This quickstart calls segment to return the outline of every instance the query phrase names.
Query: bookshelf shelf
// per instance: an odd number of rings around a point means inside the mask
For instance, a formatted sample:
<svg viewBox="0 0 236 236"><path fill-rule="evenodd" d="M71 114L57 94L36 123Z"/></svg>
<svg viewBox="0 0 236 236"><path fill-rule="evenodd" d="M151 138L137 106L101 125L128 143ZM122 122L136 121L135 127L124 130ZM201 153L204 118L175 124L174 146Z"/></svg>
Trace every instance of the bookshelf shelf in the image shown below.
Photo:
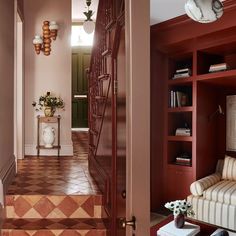
<svg viewBox="0 0 236 236"><path fill-rule="evenodd" d="M168 113L172 113L185 112L192 112L193 111L193 107L191 106L185 106L187 107L182 107L168 108Z"/></svg>
<svg viewBox="0 0 236 236"><path fill-rule="evenodd" d="M167 140L170 141L185 142L192 142L192 136L168 136Z"/></svg>
<svg viewBox="0 0 236 236"><path fill-rule="evenodd" d="M194 78L192 75L191 77L176 79L172 79L168 80L168 84L169 86L178 85L191 85L194 79Z"/></svg>
<svg viewBox="0 0 236 236"><path fill-rule="evenodd" d="M176 170L177 171L191 171L192 165L185 165L177 164L173 162L174 163L169 163L168 166L170 168L172 168Z"/></svg>

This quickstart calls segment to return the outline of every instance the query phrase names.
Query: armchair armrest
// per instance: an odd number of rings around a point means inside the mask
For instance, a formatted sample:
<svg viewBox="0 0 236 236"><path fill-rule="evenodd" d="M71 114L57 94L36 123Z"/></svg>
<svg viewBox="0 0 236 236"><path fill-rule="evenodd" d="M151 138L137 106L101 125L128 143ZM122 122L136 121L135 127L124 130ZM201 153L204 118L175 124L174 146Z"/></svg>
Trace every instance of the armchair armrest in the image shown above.
<svg viewBox="0 0 236 236"><path fill-rule="evenodd" d="M190 187L190 192L191 190L192 195L197 196L202 196L204 191L205 190L215 184L221 180L221 174L219 173L215 173L211 175L196 181L192 183Z"/></svg>

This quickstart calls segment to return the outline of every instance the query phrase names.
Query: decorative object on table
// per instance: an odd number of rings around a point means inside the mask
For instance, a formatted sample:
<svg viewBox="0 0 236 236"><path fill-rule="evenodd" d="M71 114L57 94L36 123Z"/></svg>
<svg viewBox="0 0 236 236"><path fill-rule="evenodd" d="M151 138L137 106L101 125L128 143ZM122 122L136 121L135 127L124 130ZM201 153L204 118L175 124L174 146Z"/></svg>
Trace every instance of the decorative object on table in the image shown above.
<svg viewBox="0 0 236 236"><path fill-rule="evenodd" d="M94 13L91 9L90 11L90 6L92 1L90 0L86 0L87 10L88 11L82 13L86 16L86 19L83 24L84 31L88 34L90 34L94 32L95 28L95 24L93 20L92 21L92 17Z"/></svg>
<svg viewBox="0 0 236 236"><path fill-rule="evenodd" d="M43 135L42 135L45 148L52 148L55 140L55 128L54 128L50 126L45 126L47 127L43 128Z"/></svg>
<svg viewBox="0 0 236 236"><path fill-rule="evenodd" d="M44 109L44 113L46 117L52 117L54 114L56 110L56 109L60 109L64 108L65 105L63 99L62 101L61 97L57 97L52 95L51 92L48 92L44 95L40 96L39 100L38 101L38 105L35 101L31 104L36 108L36 111L40 111L40 110Z"/></svg>
<svg viewBox="0 0 236 236"><path fill-rule="evenodd" d="M186 222L184 227L182 228L176 228L176 227L173 220L171 222L165 225L158 230L157 235L160 236L193 236L197 235L200 231L200 226Z"/></svg>
<svg viewBox="0 0 236 236"><path fill-rule="evenodd" d="M192 74L192 72L190 68L184 68L182 69L178 69L176 70L174 75L172 79L174 80L177 79L190 77Z"/></svg>
<svg viewBox="0 0 236 236"><path fill-rule="evenodd" d="M188 100L189 102L188 96L187 94L181 91L177 91L171 90L170 93L170 107L172 108L179 107L183 107L188 105Z"/></svg>
<svg viewBox="0 0 236 236"><path fill-rule="evenodd" d="M165 205L166 208L172 211L173 211L174 219L174 221L176 228L183 228L185 223L185 216L193 216L194 214L194 213L192 209L192 204L188 202L185 200L175 200L177 201L167 202Z"/></svg>
<svg viewBox="0 0 236 236"><path fill-rule="evenodd" d="M60 115L51 117L43 117L39 115L37 117L37 147L36 145L37 152L37 156L39 157L41 148L42 149L48 149L57 150L57 154L59 158L60 155L61 146L60 143L60 129L61 117ZM55 128L50 126L52 124L57 124L57 145L54 144L55 139L55 135L56 131ZM43 136L42 138L44 142L45 145L41 145L40 138L41 132ZM47 124L47 127L43 129L43 124Z"/></svg>
<svg viewBox="0 0 236 236"><path fill-rule="evenodd" d="M192 19L197 22L202 23L209 23L213 22L217 20L222 16L224 11L223 6L223 4L221 0L188 0L185 5L185 10L187 15Z"/></svg>
<svg viewBox="0 0 236 236"><path fill-rule="evenodd" d="M212 72L217 72L229 70L230 68L227 63L221 63L219 64L214 64L210 66L209 71L209 72L214 73Z"/></svg>
<svg viewBox="0 0 236 236"><path fill-rule="evenodd" d="M210 235L213 236L236 236L236 233L233 233L233 232L222 229L218 229L212 234Z"/></svg>
<svg viewBox="0 0 236 236"><path fill-rule="evenodd" d="M52 40L50 39L56 40L58 32L59 27L55 21L50 21L52 22L46 21L44 21L43 24L42 28L43 32L43 36L42 37L39 35L35 35L35 38L33 39L33 43L35 47L36 54L38 54L39 55L41 51L43 52L45 56L49 56L51 52L51 44Z"/></svg>

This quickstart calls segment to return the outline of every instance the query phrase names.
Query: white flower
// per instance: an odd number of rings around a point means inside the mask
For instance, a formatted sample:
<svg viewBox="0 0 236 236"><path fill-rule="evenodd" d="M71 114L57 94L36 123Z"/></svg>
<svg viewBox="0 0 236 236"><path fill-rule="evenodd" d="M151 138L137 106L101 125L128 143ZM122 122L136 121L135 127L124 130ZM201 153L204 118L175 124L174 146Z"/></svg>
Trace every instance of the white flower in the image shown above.
<svg viewBox="0 0 236 236"><path fill-rule="evenodd" d="M187 211L187 206L183 205L181 207L180 205L180 210L183 214L184 213Z"/></svg>
<svg viewBox="0 0 236 236"><path fill-rule="evenodd" d="M176 216L180 214L181 213L179 209L175 209L173 214L175 215L173 216Z"/></svg>

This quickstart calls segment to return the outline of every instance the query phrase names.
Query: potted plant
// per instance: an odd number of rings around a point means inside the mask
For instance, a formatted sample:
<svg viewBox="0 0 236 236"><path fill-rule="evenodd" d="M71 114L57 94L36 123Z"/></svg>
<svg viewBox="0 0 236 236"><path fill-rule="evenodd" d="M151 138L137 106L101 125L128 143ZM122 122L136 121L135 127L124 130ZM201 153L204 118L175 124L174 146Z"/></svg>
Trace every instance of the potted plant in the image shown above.
<svg viewBox="0 0 236 236"><path fill-rule="evenodd" d="M194 212L192 209L192 204L190 203L185 200L175 200L177 201L167 202L165 205L165 207L173 212L175 225L178 228L183 228L184 224L185 224L185 216L194 216Z"/></svg>
<svg viewBox="0 0 236 236"><path fill-rule="evenodd" d="M38 104L35 100L32 104L36 111L39 111L44 109L44 113L46 117L52 117L57 109L64 108L65 105L63 100L59 97L54 96L50 93L52 92L47 92L46 94L39 97Z"/></svg>

